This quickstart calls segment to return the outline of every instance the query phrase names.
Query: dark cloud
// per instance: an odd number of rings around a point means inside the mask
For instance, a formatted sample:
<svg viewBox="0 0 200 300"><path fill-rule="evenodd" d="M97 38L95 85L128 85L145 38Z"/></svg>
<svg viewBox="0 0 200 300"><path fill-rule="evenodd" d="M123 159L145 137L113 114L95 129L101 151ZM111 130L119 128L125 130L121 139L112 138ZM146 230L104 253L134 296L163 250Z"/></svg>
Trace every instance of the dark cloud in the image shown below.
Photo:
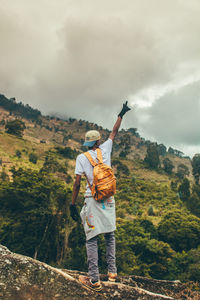
<svg viewBox="0 0 200 300"><path fill-rule="evenodd" d="M186 146L195 146L199 145L200 137L200 133L199 129L200 125L200 121L199 117L200 113L200 81L184 86L175 91L166 94L162 97L157 100L151 107L142 110L138 110L138 125L143 131L146 136L152 136L157 138L161 142L182 147L183 143Z"/></svg>

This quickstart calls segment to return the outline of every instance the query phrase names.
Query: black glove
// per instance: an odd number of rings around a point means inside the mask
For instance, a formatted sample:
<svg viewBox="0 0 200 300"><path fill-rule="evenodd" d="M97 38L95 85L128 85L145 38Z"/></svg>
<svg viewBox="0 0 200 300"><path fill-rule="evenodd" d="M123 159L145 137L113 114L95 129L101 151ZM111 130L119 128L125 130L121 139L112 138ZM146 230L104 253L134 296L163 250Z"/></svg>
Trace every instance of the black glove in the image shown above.
<svg viewBox="0 0 200 300"><path fill-rule="evenodd" d="M118 117L121 117L122 118L126 112L127 112L131 109L127 106L128 101L126 101L123 105L123 107L121 111L118 115Z"/></svg>
<svg viewBox="0 0 200 300"><path fill-rule="evenodd" d="M70 204L70 215L73 220L76 221L80 222L80 218L76 205Z"/></svg>

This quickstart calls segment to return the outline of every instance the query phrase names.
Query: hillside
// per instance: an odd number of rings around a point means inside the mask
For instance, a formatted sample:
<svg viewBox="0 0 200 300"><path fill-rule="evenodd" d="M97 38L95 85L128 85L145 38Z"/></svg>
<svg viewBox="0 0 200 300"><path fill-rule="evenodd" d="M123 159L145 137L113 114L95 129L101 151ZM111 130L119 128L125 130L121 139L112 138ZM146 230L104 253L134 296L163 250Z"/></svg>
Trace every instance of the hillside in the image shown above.
<svg viewBox="0 0 200 300"><path fill-rule="evenodd" d="M35 258L60 268L87 271L87 265L85 247L85 239L82 227L79 223L75 223L69 216L69 206L71 199L76 155L86 150L82 145L86 131L90 129L100 130L103 141L108 137L109 131L88 121L72 119L64 120L51 116L42 116L40 112L22 104L18 107L17 101L4 98L0 105L0 242L12 251ZM113 146L112 164L117 180L116 206L117 216L117 253L118 271L120 275L132 275L167 280L199 281L200 275L199 259L200 255L200 186L193 182L191 160L175 149L167 148L163 145L154 144L159 154L160 164L157 168L150 168L144 160L151 142L141 138L135 127L119 132ZM7 132L6 124L17 119L26 125L21 137ZM101 273L106 273L105 260L105 251L102 238L99 239L100 247L99 259ZM173 171L168 174L164 168L164 161L167 157L174 166ZM78 208L81 209L86 180L84 178L78 201Z"/></svg>
<svg viewBox="0 0 200 300"><path fill-rule="evenodd" d="M82 146L86 130L99 130L104 141L109 136L109 131L104 129L96 124L87 121L70 118L67 120L62 120L56 117L43 116L36 110L38 114L36 119L34 112L32 120L30 113L28 118L26 117L27 113L22 114L19 109L10 111L8 110L9 106L5 104L6 100L13 102L12 97L11 101L3 96L4 100L3 104L0 100L0 132L4 132L5 123L16 118L23 120L26 127L23 136L24 141L32 142L33 150L36 151L41 157L41 151L58 145L72 148L81 152L86 149ZM124 158L136 162L143 160L146 155L148 145L151 141L147 141L139 135L136 128L131 128L127 130L121 130L117 136L114 145L113 157ZM162 150L162 154L160 156L161 166L164 158L169 158L173 163L174 167L173 172L176 173L179 164L183 164L188 167L191 179L191 163L189 158L182 155L184 154L175 149L171 148L167 150L163 144L157 146ZM9 142L5 136L5 141L2 140L2 144L6 145L8 141L8 148L9 146ZM22 103L18 104L14 100L15 107L18 105L21 107ZM9 149L14 156L16 146L13 150ZM7 152L5 146L2 152ZM2 95L0 95L0 99L1 100ZM39 145L41 142L43 145ZM22 146L18 148L22 148Z"/></svg>

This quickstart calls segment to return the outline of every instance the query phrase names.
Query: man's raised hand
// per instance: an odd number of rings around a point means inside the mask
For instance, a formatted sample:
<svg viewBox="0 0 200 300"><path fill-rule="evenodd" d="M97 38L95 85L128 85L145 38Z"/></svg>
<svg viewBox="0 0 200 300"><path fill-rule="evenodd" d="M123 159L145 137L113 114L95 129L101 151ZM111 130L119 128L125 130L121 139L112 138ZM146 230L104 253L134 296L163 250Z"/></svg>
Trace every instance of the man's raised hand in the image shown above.
<svg viewBox="0 0 200 300"><path fill-rule="evenodd" d="M128 101L126 101L123 105L123 107L121 111L118 115L118 117L122 117L121 118L130 110L132 109L130 108L129 108L127 104L128 104Z"/></svg>

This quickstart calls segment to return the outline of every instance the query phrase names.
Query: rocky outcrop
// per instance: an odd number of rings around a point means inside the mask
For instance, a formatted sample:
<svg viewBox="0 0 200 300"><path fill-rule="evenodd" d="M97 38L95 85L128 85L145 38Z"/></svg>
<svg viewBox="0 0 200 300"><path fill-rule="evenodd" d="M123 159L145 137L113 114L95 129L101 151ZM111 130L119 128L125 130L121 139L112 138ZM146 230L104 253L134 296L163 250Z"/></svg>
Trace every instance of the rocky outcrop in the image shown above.
<svg viewBox="0 0 200 300"><path fill-rule="evenodd" d="M0 245L0 299L9 300L61 300L98 299L161 299L198 299L200 295L190 292L190 297L187 298L188 290L185 285L182 284L178 281L166 281L156 280L135 276L120 276L118 282L114 283L108 282L105 275L101 276L103 291L99 293L89 290L84 287L79 283L78 278L79 274L85 274L82 272L56 269L44 263L25 256L13 253L5 247Z"/></svg>

